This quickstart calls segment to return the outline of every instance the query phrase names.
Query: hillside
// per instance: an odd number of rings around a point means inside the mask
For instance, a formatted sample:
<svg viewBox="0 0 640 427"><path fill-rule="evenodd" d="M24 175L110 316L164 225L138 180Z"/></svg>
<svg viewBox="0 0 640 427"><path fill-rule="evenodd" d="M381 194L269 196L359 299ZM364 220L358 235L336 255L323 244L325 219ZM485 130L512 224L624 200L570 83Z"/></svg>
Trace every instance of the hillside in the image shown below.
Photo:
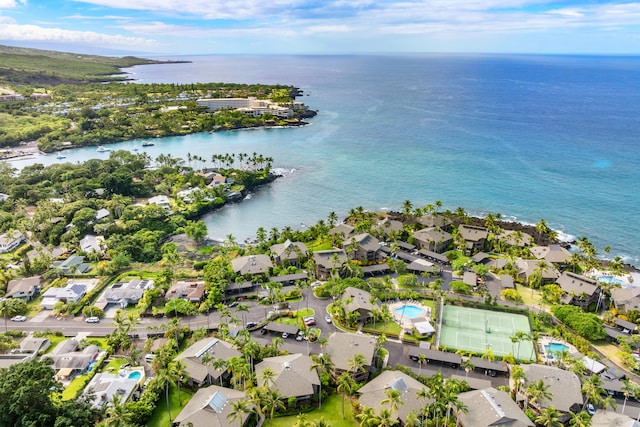
<svg viewBox="0 0 640 427"><path fill-rule="evenodd" d="M35 85L78 84L121 79L115 75L122 73L120 68L160 62L151 60L129 56L123 57L111 57L44 50L0 45L0 84Z"/></svg>

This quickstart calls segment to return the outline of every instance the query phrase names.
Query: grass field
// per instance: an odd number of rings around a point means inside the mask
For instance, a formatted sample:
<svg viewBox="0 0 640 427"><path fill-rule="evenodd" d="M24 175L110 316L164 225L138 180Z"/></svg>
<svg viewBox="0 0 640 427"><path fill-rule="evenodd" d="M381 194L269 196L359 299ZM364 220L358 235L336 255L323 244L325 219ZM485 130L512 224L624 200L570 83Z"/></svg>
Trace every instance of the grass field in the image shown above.
<svg viewBox="0 0 640 427"><path fill-rule="evenodd" d="M149 427L167 427L172 425L170 421L168 408L167 405L166 395L163 391L160 395L159 401L153 414L147 425ZM180 396L181 402L178 402L178 395L176 387L171 386L169 389L169 396L171 416L172 421L176 417L192 397L194 393L182 387L180 390Z"/></svg>
<svg viewBox="0 0 640 427"><path fill-rule="evenodd" d="M511 353L519 360L531 360L533 343L527 340L514 343L511 339L519 330L527 334L532 334L528 319L525 315L446 305L444 309L440 341L441 345L450 348L471 351L478 354L483 354L490 348L494 355L500 357Z"/></svg>

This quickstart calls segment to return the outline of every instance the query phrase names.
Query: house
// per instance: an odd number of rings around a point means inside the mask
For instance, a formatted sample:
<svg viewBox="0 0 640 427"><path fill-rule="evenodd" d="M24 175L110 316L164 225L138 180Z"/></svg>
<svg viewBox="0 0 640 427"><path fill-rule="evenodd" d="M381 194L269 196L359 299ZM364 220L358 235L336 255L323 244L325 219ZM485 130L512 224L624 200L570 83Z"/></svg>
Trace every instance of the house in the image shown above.
<svg viewBox="0 0 640 427"><path fill-rule="evenodd" d="M74 339L69 339L58 344L46 357L53 359L53 367L56 371L56 379L60 380L72 378L73 376L87 372L91 364L97 360L100 350L96 345L89 345L82 350L78 350L80 344Z"/></svg>
<svg viewBox="0 0 640 427"><path fill-rule="evenodd" d="M136 305L142 297L145 291L153 288L154 284L154 280L139 280L135 279L128 282L116 282L104 292L102 299L106 301L107 304L116 304L123 309L130 305Z"/></svg>
<svg viewBox="0 0 640 427"><path fill-rule="evenodd" d="M269 275L273 265L270 258L266 255L262 254L257 255L243 256L231 260L231 263L233 272L239 275L257 275L262 274Z"/></svg>
<svg viewBox="0 0 640 427"><path fill-rule="evenodd" d="M581 383L579 377L573 372L558 368L554 366L535 364L526 364L520 365L525 375L525 381L523 389L527 387L531 384L541 380L548 386L548 390L552 397L549 399L542 398L536 401L533 405L539 410L552 406L563 414L560 419L561 422L567 421L570 415L569 411L578 412L582 409L583 401L581 390ZM516 399L517 403L525 400L524 394L519 394Z"/></svg>
<svg viewBox="0 0 640 427"><path fill-rule="evenodd" d="M449 233L437 227L432 227L426 228L414 232L412 236L414 239L418 248L434 252L439 254L445 252L449 247L452 241L452 235Z"/></svg>
<svg viewBox="0 0 640 427"><path fill-rule="evenodd" d="M230 419L229 415L233 410L233 403L240 400L251 401L244 391L225 388L214 385L199 389L174 420L173 423L179 427L231 427L255 425L262 425L262 418L256 421L257 409L253 403L249 403L252 413L239 416L234 420Z"/></svg>
<svg viewBox="0 0 640 427"><path fill-rule="evenodd" d="M216 111L222 109L232 109L240 111L253 117L258 117L268 113L278 117L287 118L293 116L293 109L280 105L270 100L261 100L254 97L248 97L246 98L203 98L196 100L197 106L206 108L212 111Z"/></svg>
<svg viewBox="0 0 640 427"><path fill-rule="evenodd" d="M556 282L566 294L561 299L564 304L569 304L578 306L585 310L592 304L596 304L600 296L601 289L596 281L587 277L573 273L569 271L564 271L557 280Z"/></svg>
<svg viewBox="0 0 640 427"><path fill-rule="evenodd" d="M488 229L485 227L477 226L473 225L461 224L458 228L460 235L466 242L466 247L467 251L474 252L480 251L484 249L488 235Z"/></svg>
<svg viewBox="0 0 640 427"><path fill-rule="evenodd" d="M203 296L205 289L205 281L178 281L171 286L169 290L165 294L164 299L167 301L177 298L185 299L191 302L200 302Z"/></svg>
<svg viewBox="0 0 640 427"><path fill-rule="evenodd" d="M616 308L619 311L640 310L640 287L635 286L627 288L618 288L616 287L611 289L611 296L613 304Z"/></svg>
<svg viewBox="0 0 640 427"><path fill-rule="evenodd" d="M30 353L36 355L41 351L45 351L52 345L51 341L47 338L37 338L29 336L20 341L20 353Z"/></svg>
<svg viewBox="0 0 640 427"><path fill-rule="evenodd" d="M344 372L350 372L355 381L364 381L368 378L369 372L373 364L376 348L376 341L374 337L364 334L360 334L337 332L333 332L328 338L324 352L329 355L334 365L334 376L338 376ZM360 371L353 372L351 361L356 354L362 355L365 361L364 372Z"/></svg>
<svg viewBox="0 0 640 427"><path fill-rule="evenodd" d="M398 409L396 413L392 413L393 417L399 419L404 426L411 411L418 415L425 404L425 401L418 397L418 393L426 386L410 376L400 371L390 370L385 370L377 377L361 387L356 391L359 395L358 400L361 406L369 407L379 411L388 406L380 403L387 398L386 390L395 390L399 392L402 404L398 405Z"/></svg>
<svg viewBox="0 0 640 427"><path fill-rule="evenodd" d="M87 285L73 282L69 282L65 287L61 288L51 287L42 294L41 308L48 310L53 310L55 304L60 301L64 303L74 303L80 301L88 291Z"/></svg>
<svg viewBox="0 0 640 427"><path fill-rule="evenodd" d="M205 338L198 341L186 349L174 359L184 362L188 376L187 380L190 385L202 386L205 384L211 384L224 381L230 376L229 372L223 368L214 368L209 360L227 360L233 357L240 357L241 353L230 343L214 338Z"/></svg>
<svg viewBox="0 0 640 427"><path fill-rule="evenodd" d="M87 254L93 252L104 253L104 247L105 241L103 236L87 235L80 240L79 245L81 251Z"/></svg>
<svg viewBox="0 0 640 427"><path fill-rule="evenodd" d="M327 280L336 273L341 276L343 270L343 266L347 259L347 253L342 249L333 249L331 250L317 251L313 253L313 258L316 265L316 278L323 280Z"/></svg>
<svg viewBox="0 0 640 427"><path fill-rule="evenodd" d="M156 205L161 207L168 211L170 210L170 200L167 196L163 195L157 195L159 196L155 196L148 199L148 204L151 205Z"/></svg>
<svg viewBox="0 0 640 427"><path fill-rule="evenodd" d="M537 246L530 248L531 254L537 259L543 259L551 263L560 265L561 267L569 265L571 261L571 253L566 249L560 245L556 244L546 246Z"/></svg>
<svg viewBox="0 0 640 427"><path fill-rule="evenodd" d="M496 236L496 240L500 241L509 246L514 246L521 247L529 246L533 241L533 237L527 233L521 231L511 230L504 230Z"/></svg>
<svg viewBox="0 0 640 427"><path fill-rule="evenodd" d="M512 399L507 392L490 387L485 389L465 392L458 395L458 399L467 406L467 411L461 411L457 416L458 425L462 427L483 427L498 426L521 427L532 427L535 425Z"/></svg>
<svg viewBox="0 0 640 427"><path fill-rule="evenodd" d="M105 208L100 208L96 213L96 220L99 221L104 220L102 219L107 218L110 214L110 212Z"/></svg>
<svg viewBox="0 0 640 427"><path fill-rule="evenodd" d="M17 248L22 242L26 241L26 238L22 232L18 231L15 231L11 233L4 233L0 235L0 253L7 253L11 252Z"/></svg>
<svg viewBox="0 0 640 427"><path fill-rule="evenodd" d="M615 326L622 332L630 335L638 332L638 325L632 322L617 318L616 318L615 322Z"/></svg>
<svg viewBox="0 0 640 427"><path fill-rule="evenodd" d="M440 272L440 268L431 262L421 258L416 258L408 264L406 268L407 272L419 275L424 273L427 274L437 274Z"/></svg>
<svg viewBox="0 0 640 427"><path fill-rule="evenodd" d="M417 222L423 226L428 228L437 227L442 229L446 231L450 231L452 223L450 219L446 215L440 214L426 214L418 218Z"/></svg>
<svg viewBox="0 0 640 427"><path fill-rule="evenodd" d="M121 404L123 404L130 400L133 394L139 387L140 379L130 377L111 373L106 372L95 374L86 387L83 395L90 398L92 406L99 408L110 406L113 400L114 396L118 396Z"/></svg>
<svg viewBox="0 0 640 427"><path fill-rule="evenodd" d="M301 242L292 242L287 239L284 243L272 245L270 248L271 255L276 265L282 266L285 265L300 266L300 261L305 258L307 252L307 248L305 244Z"/></svg>
<svg viewBox="0 0 640 427"><path fill-rule="evenodd" d="M7 285L7 290L5 296L6 297L22 299L29 302L33 297L39 293L41 288L41 276L32 276L32 277L10 280Z"/></svg>
<svg viewBox="0 0 640 427"><path fill-rule="evenodd" d="M372 318L372 311L378 307L371 302L372 296L368 291L353 287L347 287L341 295L341 299L343 302L346 315L348 316L352 313L357 313L358 317L358 322L362 322L365 323Z"/></svg>
<svg viewBox="0 0 640 427"><path fill-rule="evenodd" d="M344 240L342 243L342 247L347 252L350 259L366 262L374 262L386 259L385 252L381 249L384 247L380 244L379 240L367 233L360 233Z"/></svg>
<svg viewBox="0 0 640 427"><path fill-rule="evenodd" d="M351 226L343 223L336 226L329 230L328 234L331 236L335 236L342 239L343 240L351 236L353 233L355 229Z"/></svg>
<svg viewBox="0 0 640 427"><path fill-rule="evenodd" d="M60 261L54 261L52 268L58 270L61 274L65 275L74 274L82 274L88 272L91 268L90 263L84 263L85 257L81 256L70 256L64 260Z"/></svg>
<svg viewBox="0 0 640 427"><path fill-rule="evenodd" d="M526 280L527 280L538 271L540 272L542 284L550 284L555 282L559 276L558 270L549 262L545 260L530 260L516 259L516 266L518 269L518 274Z"/></svg>
<svg viewBox="0 0 640 427"><path fill-rule="evenodd" d="M393 220L387 217L381 220L374 226L374 230L378 233L377 235L388 237L395 235L403 231L403 224L401 221Z"/></svg>
<svg viewBox="0 0 640 427"><path fill-rule="evenodd" d="M276 389L285 399L294 398L298 401L309 401L320 389L320 380L316 370L311 368L315 362L308 356L297 353L274 357L266 358L255 366L256 376L258 380L258 386L266 386L269 388ZM262 374L268 367L275 374L271 380L266 380Z"/></svg>
<svg viewBox="0 0 640 427"><path fill-rule="evenodd" d="M9 195L2 193L0 193L0 202L6 201L9 197Z"/></svg>
<svg viewBox="0 0 640 427"><path fill-rule="evenodd" d="M591 427L640 427L640 422L626 415L618 413L614 411L602 409L598 409L591 419Z"/></svg>

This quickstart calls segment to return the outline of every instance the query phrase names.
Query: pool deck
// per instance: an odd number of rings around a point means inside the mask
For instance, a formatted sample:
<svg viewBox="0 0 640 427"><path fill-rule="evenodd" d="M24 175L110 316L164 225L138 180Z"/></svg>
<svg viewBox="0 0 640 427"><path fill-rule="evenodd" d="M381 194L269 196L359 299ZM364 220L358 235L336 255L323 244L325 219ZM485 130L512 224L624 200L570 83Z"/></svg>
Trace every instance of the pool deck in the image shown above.
<svg viewBox="0 0 640 427"><path fill-rule="evenodd" d="M600 270L592 270L587 273L586 276L597 280L598 277L603 276L608 276L613 278L621 282L621 288L628 288L638 286L640 286L640 273L636 273L616 274L610 271Z"/></svg>
<svg viewBox="0 0 640 427"><path fill-rule="evenodd" d="M546 336L540 336L537 343L538 347L538 352L542 363L549 365L554 364L555 360L553 356L547 354L545 347L546 346L552 343L557 343L565 345L569 348L569 352L571 356L575 356L578 352L576 348L572 345L561 339L544 335Z"/></svg>
<svg viewBox="0 0 640 427"><path fill-rule="evenodd" d="M395 320L401 327L405 331L409 331L413 329L413 319L431 319L431 307L426 307L419 302L411 300L412 301L400 301L389 304L389 309ZM419 316L412 319L407 318L396 313L395 310L396 310L406 305L410 305L418 307L423 311Z"/></svg>

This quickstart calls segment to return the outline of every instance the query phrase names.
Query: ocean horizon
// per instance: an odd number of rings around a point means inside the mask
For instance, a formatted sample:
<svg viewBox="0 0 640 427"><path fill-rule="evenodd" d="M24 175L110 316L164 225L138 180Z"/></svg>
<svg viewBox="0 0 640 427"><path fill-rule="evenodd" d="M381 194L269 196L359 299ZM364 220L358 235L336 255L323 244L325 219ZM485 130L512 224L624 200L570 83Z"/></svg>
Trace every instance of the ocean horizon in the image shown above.
<svg viewBox="0 0 640 427"><path fill-rule="evenodd" d="M591 239L603 257L621 256L628 263L640 265L640 243L635 237L640 198L636 188L640 181L640 90L640 58L591 56L398 54L394 55L220 55L161 58L193 61L189 63L136 66L125 70L136 83L232 82L237 83L289 84L305 91L300 99L318 112L308 126L196 134L155 140L155 146L144 149L153 157L163 153L185 158L189 152L210 159L213 153L257 152L274 158L274 166L285 172L285 176L257 191L241 203L231 204L204 217L211 238L221 239L231 233L238 241L254 238L257 227L303 228L325 218L334 210L342 219L352 207L362 206L369 210L400 210L405 199L420 207L440 199L445 210L462 207L474 217L500 212L505 220L534 224L543 219L567 240L583 236ZM65 151L66 162L108 157L92 148ZM58 161L53 155L14 162L18 166L36 162L48 164ZM114 144L113 149L132 149L140 140ZM609 255L602 252L606 246L612 247Z"/></svg>

